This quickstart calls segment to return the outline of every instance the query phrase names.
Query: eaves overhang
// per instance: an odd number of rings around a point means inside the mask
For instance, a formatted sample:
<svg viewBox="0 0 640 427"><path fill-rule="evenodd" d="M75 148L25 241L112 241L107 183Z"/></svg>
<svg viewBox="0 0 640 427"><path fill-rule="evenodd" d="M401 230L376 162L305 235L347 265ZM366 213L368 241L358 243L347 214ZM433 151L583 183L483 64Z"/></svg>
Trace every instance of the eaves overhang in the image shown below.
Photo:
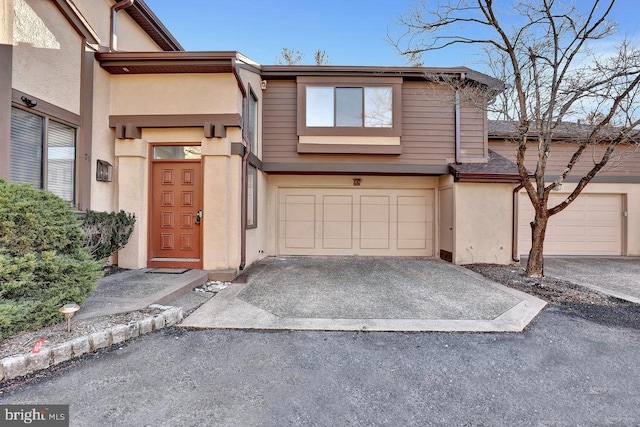
<svg viewBox="0 0 640 427"><path fill-rule="evenodd" d="M125 9L126 13L146 32L157 45L165 51L184 51L184 49L177 40L164 25L143 0L136 0L131 7Z"/></svg>
<svg viewBox="0 0 640 427"><path fill-rule="evenodd" d="M500 80L476 71L466 67L407 67L391 66L387 67L375 66L361 66L299 65L262 65L261 70L262 78L275 80L294 79L300 76L341 76L346 77L397 76L409 80L437 80L440 76L449 78L453 77L460 78L464 75L464 79L471 80L496 90L504 90L504 83Z"/></svg>
<svg viewBox="0 0 640 427"><path fill-rule="evenodd" d="M96 52L96 60L100 62L101 67L112 74L154 74L197 73L231 73L233 69L233 62L245 58L235 51L218 52ZM242 62L238 65L259 73L260 71L252 65Z"/></svg>

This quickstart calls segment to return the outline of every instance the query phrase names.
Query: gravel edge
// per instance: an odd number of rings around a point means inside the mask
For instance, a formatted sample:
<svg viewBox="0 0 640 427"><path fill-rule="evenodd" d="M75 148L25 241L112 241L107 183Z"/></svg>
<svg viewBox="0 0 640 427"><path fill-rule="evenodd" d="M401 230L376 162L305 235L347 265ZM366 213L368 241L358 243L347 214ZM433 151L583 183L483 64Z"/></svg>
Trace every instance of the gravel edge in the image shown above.
<svg viewBox="0 0 640 427"><path fill-rule="evenodd" d="M153 304L148 308L163 310L160 313L124 324L119 324L106 329L78 337L66 342L43 348L39 353L29 353L10 356L0 359L0 384L18 378L23 377L99 350L123 343L128 340L175 325L183 319L183 308Z"/></svg>

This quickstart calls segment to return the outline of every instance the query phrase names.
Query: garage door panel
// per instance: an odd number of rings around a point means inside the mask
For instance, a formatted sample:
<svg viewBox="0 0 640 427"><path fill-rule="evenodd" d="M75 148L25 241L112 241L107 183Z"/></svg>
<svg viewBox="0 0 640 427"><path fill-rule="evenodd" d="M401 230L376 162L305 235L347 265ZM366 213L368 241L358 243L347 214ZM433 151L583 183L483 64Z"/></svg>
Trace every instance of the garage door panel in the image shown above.
<svg viewBox="0 0 640 427"><path fill-rule="evenodd" d="M361 222L360 227L360 240L371 239L389 239L390 235L388 222Z"/></svg>
<svg viewBox="0 0 640 427"><path fill-rule="evenodd" d="M315 196L289 196L286 198L285 213L285 218L286 222L300 220L315 220Z"/></svg>
<svg viewBox="0 0 640 427"><path fill-rule="evenodd" d="M352 249L353 239L351 238L331 238L323 237L323 249Z"/></svg>
<svg viewBox="0 0 640 427"><path fill-rule="evenodd" d="M621 255L623 250L622 243L623 218L622 213L622 204L623 196L619 194L603 194L583 193L570 205L560 213L550 218L545 240L544 248L547 255ZM519 254L527 254L531 245L531 229L529 224L534 218L533 208L526 194L519 198ZM549 206L555 206L566 198L567 194L551 194Z"/></svg>
<svg viewBox="0 0 640 427"><path fill-rule="evenodd" d="M433 256L434 196L434 189L338 189L316 188L280 188L278 192L278 218L279 253L285 255L376 255L399 256Z"/></svg>
<svg viewBox="0 0 640 427"><path fill-rule="evenodd" d="M360 249L375 249L377 250L382 249L390 249L390 243L389 239L380 239L364 238L360 240Z"/></svg>

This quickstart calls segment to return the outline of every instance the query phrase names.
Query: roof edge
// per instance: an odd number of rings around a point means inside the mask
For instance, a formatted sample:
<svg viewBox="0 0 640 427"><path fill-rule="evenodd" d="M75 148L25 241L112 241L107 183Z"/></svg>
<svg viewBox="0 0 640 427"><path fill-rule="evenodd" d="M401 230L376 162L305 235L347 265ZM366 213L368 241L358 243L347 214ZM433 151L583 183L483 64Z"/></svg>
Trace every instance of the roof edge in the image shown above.
<svg viewBox="0 0 640 427"><path fill-rule="evenodd" d="M143 0L136 0L133 5L125 10L130 17L151 37L153 41L165 51L183 51L185 50L177 40Z"/></svg>

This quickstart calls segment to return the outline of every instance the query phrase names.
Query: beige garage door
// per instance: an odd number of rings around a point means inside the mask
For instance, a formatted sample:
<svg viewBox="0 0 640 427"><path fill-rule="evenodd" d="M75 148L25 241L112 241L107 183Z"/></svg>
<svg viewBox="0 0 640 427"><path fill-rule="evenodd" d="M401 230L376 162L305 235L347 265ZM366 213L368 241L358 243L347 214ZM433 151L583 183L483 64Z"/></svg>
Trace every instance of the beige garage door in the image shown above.
<svg viewBox="0 0 640 427"><path fill-rule="evenodd" d="M583 193L567 208L558 214L550 218L544 246L544 253L548 255L621 255L623 251L622 239L623 221L623 196L619 194L605 194ZM519 211L518 248L520 254L527 255L531 246L531 228L529 224L534 217L533 208L526 194L521 194L519 201ZM567 194L559 194L555 193L550 196L549 206L555 206L565 198Z"/></svg>
<svg viewBox="0 0 640 427"><path fill-rule="evenodd" d="M278 246L280 255L373 255L396 256L434 256L434 190L398 189L312 189L280 188L278 192Z"/></svg>

